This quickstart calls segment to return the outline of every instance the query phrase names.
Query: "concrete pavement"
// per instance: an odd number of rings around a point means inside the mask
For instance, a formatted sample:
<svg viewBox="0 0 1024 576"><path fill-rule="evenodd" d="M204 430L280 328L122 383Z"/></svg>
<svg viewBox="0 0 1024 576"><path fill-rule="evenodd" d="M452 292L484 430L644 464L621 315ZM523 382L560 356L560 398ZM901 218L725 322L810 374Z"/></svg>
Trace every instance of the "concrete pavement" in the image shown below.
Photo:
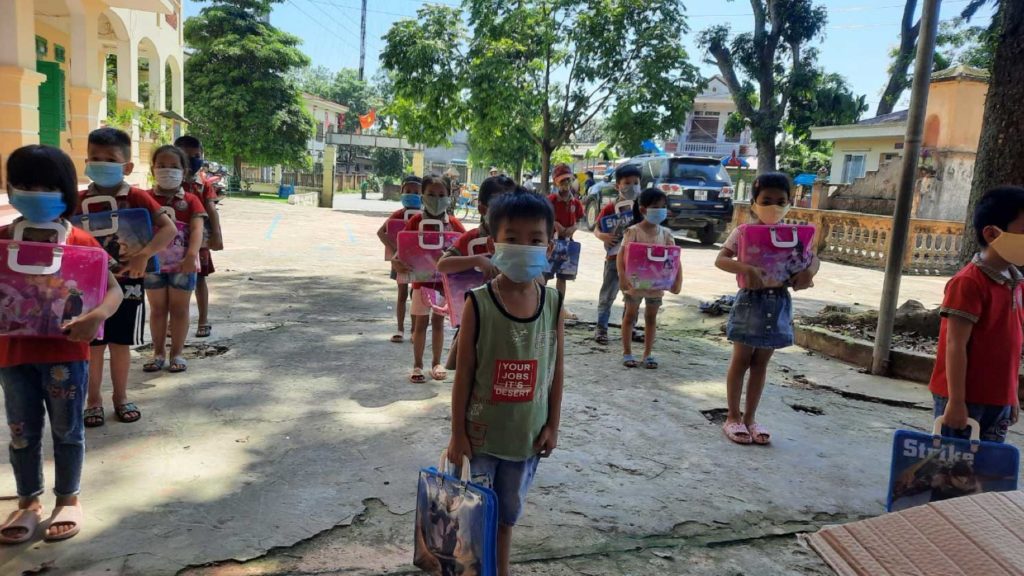
<svg viewBox="0 0 1024 576"><path fill-rule="evenodd" d="M90 429L82 495L87 520L82 534L63 544L32 544L0 550L0 574L17 574L46 567L54 574L394 574L410 572L415 481L418 468L434 464L448 437L450 383L408 384L411 346L390 344L394 292L375 232L391 205L341 196L334 212L255 200L226 199L221 212L229 249L215 256L219 273L212 277L214 335L183 375L144 376L135 362L129 394L144 412L142 422ZM736 290L731 278L711 267L714 250L684 249L684 296L669 299L657 350L663 367L656 371L622 369L618 347L593 345L586 325L568 331L566 395L559 450L541 466L513 549L519 575L610 574L827 573L820 561L795 543L794 533L883 512L891 434L896 427L928 427L928 392L918 385L859 374L856 369L791 348L775 357L759 415L775 434L772 448L742 447L726 442L717 423L725 404L724 374L730 349L693 310L694 303ZM880 288L881 273L825 264L816 289L796 297L809 309L829 301L869 304ZM595 315L601 249L593 237L583 236L586 273L569 290L569 306L585 320ZM935 305L941 296L942 279L906 279L907 295ZM0 496L14 496L13 477L0 474ZM0 506L3 515L15 505L11 499Z"/></svg>

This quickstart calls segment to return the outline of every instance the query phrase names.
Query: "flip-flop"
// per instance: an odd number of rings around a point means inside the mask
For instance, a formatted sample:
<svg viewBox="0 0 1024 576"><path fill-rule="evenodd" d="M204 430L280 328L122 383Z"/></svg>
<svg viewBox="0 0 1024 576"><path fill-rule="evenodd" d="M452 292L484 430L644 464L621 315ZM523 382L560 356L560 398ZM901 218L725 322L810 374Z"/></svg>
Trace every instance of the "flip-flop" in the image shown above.
<svg viewBox="0 0 1024 576"><path fill-rule="evenodd" d="M169 367L168 370L171 373L179 373L187 371L187 362L184 357L178 356L173 358Z"/></svg>
<svg viewBox="0 0 1024 576"><path fill-rule="evenodd" d="M623 357L623 365L628 368L636 368L638 365L638 363L634 356L626 353Z"/></svg>
<svg viewBox="0 0 1024 576"><path fill-rule="evenodd" d="M115 406L115 413L119 421L123 423L132 423L141 419L141 412L134 403L129 402L127 403ZM134 416L128 416L134 412Z"/></svg>
<svg viewBox="0 0 1024 576"><path fill-rule="evenodd" d="M657 369L659 365L655 358L652 356L647 357L642 360L643 366L647 369Z"/></svg>
<svg viewBox="0 0 1024 576"><path fill-rule="evenodd" d="M752 443L751 435L746 426L740 422L726 422L723 426L723 431L730 440L738 444L744 445L748 445Z"/></svg>
<svg viewBox="0 0 1024 576"><path fill-rule="evenodd" d="M18 509L10 514L4 524L0 526L0 544L14 545L23 543L33 538L39 525L42 521L42 510L22 509ZM4 530L12 529L13 528L25 528L25 533L21 536L8 536L3 534Z"/></svg>
<svg viewBox="0 0 1024 576"><path fill-rule="evenodd" d="M402 333L396 333L390 338L390 342L395 343L400 343L404 342L404 334Z"/></svg>
<svg viewBox="0 0 1024 576"><path fill-rule="evenodd" d="M607 345L609 342L609 338L607 332L598 331L595 336L595 340L598 344Z"/></svg>
<svg viewBox="0 0 1024 576"><path fill-rule="evenodd" d="M58 535L51 536L48 534L44 536L44 541L49 542L61 541L69 539L79 533L83 519L82 510L79 504L74 506L57 506L54 511L48 523L48 528L58 524L72 524L73 526L70 530Z"/></svg>
<svg viewBox="0 0 1024 576"><path fill-rule="evenodd" d="M157 372L162 371L166 364L166 359L162 357L154 357L153 359L145 363L143 367L143 371L149 373Z"/></svg>
<svg viewBox="0 0 1024 576"><path fill-rule="evenodd" d="M443 381L447 379L448 374L446 369L442 365L438 364L432 368L431 373L431 377L435 380L439 381Z"/></svg>
<svg viewBox="0 0 1024 576"><path fill-rule="evenodd" d="M760 445L768 445L771 441L771 435L766 428L758 423L755 423L747 427L753 443Z"/></svg>
<svg viewBox="0 0 1024 576"><path fill-rule="evenodd" d="M414 368L411 375L409 379L411 383L418 384L422 384L426 382L426 379L422 372L422 368Z"/></svg>
<svg viewBox="0 0 1024 576"><path fill-rule="evenodd" d="M104 425L105 421L104 408L101 406L97 407L91 407L84 410L83 417L85 427L90 428L99 427Z"/></svg>
<svg viewBox="0 0 1024 576"><path fill-rule="evenodd" d="M211 336L212 330L212 325L208 324L199 324L195 333L195 337L200 338L206 338Z"/></svg>

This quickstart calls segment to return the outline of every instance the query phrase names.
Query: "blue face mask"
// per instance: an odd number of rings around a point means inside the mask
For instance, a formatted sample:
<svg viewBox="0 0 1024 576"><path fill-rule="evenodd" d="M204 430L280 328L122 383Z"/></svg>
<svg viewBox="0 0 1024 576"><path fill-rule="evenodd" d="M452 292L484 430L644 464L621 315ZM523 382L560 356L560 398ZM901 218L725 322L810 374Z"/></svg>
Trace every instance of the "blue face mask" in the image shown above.
<svg viewBox="0 0 1024 576"><path fill-rule="evenodd" d="M87 162L85 173L94 183L103 188L113 188L119 185L123 182L124 176L123 164L112 162Z"/></svg>
<svg viewBox="0 0 1024 576"><path fill-rule="evenodd" d="M57 191L37 192L19 190L12 187L9 202L28 221L38 223L52 222L61 217L67 208L62 193Z"/></svg>
<svg viewBox="0 0 1024 576"><path fill-rule="evenodd" d="M403 207L407 209L421 209L422 203L420 195L411 193L401 194L401 202Z"/></svg>
<svg viewBox="0 0 1024 576"><path fill-rule="evenodd" d="M422 199L422 203L427 213L431 215L438 216L443 215L447 210L449 203L448 197L424 196Z"/></svg>
<svg viewBox="0 0 1024 576"><path fill-rule="evenodd" d="M198 173L202 168L204 164L204 159L201 157L193 157L189 159L189 165L190 173L194 175Z"/></svg>
<svg viewBox="0 0 1024 576"><path fill-rule="evenodd" d="M547 251L548 247L543 245L539 246L499 243L495 243L492 263L506 276L514 282L523 283L534 279L541 275L549 266Z"/></svg>
<svg viewBox="0 0 1024 576"><path fill-rule="evenodd" d="M667 219L668 212L668 208L647 208L645 216L646 221L655 225L659 225Z"/></svg>

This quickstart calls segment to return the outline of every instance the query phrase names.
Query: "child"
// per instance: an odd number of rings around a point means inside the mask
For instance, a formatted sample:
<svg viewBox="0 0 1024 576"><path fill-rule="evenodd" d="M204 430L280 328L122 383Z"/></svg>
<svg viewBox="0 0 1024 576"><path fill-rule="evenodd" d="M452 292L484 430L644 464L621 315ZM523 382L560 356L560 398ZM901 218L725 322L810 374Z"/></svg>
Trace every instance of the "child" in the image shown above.
<svg viewBox="0 0 1024 576"><path fill-rule="evenodd" d="M89 346L103 322L118 310L122 297L118 281L110 271L108 275L106 293L100 305L89 312L63 324L68 340L0 336L0 385L3 389L7 420L11 432L10 455L18 496L18 510L12 513L0 528L0 544L19 544L31 540L42 519L43 508L39 497L44 493L42 450L44 414L48 415L54 446L56 505L43 539L49 541L69 539L80 531L83 517L78 497L85 452L83 410L88 376ZM16 221L59 222L67 229L66 245L99 247L98 242L86 232L72 227L67 220L79 204L76 170L70 158L59 149L45 146L31 145L16 150L8 157L6 175L10 202L23 216ZM32 229L25 231L25 240L48 242L54 234ZM11 227L3 227L0 236L7 239L12 237Z"/></svg>
<svg viewBox="0 0 1024 576"><path fill-rule="evenodd" d="M444 344L444 317L433 311L423 291L428 289L443 293L443 285L438 282L426 283L413 282L412 307L414 366L410 379L412 383L425 383L426 379L423 373L423 354L425 350L427 325L432 324L432 361L431 378L442 381L447 378L447 371L440 363L441 355ZM422 194L423 212L412 217L407 223L405 231L419 231L421 222L426 219L439 220L443 222L443 230L464 233L465 229L459 220L448 213L450 191L443 178L435 175L428 175L422 179ZM397 257L394 261L397 272L401 274L409 271L409 267Z"/></svg>
<svg viewBox="0 0 1024 576"><path fill-rule="evenodd" d="M610 232L603 232L600 227L600 219L615 214L617 205L622 202L632 202L639 196L641 171L636 165L629 164L615 169L616 187L619 196L616 201L607 205L601 210L594 228L594 235L603 242L607 253L602 286L599 295L598 316L595 340L600 344L608 344L608 326L612 307L619 291L619 281L617 263L617 257L626 226L618 226Z"/></svg>
<svg viewBox="0 0 1024 576"><path fill-rule="evenodd" d="M102 397L105 350L110 349L110 368L115 415L120 422L129 423L138 421L141 417L140 409L127 399L127 387L131 360L129 347L142 344L145 319L145 304L143 294L143 282L148 261L170 243L176 232L172 219L160 212L160 207L149 194L124 182L124 177L132 172L130 136L123 131L107 127L92 131L88 137L86 174L94 181L80 196L81 202L98 197L114 198L118 209L142 208L150 213L155 235L143 250L132 256L127 268L115 272L124 297L116 313L105 322L103 339L92 342L90 352L89 389L84 421L86 427L104 426L105 418ZM120 246L108 239L108 253L120 251ZM76 213L84 213L80 205Z"/></svg>
<svg viewBox="0 0 1024 576"><path fill-rule="evenodd" d="M185 135L175 140L174 145L182 149L189 159L188 174L182 186L185 191L198 197L201 201L207 213L206 226L208 233L208 247L201 247L199 252L200 266L198 273L195 292L198 314L196 338L208 338L213 330L209 320L209 290L207 277L215 272L211 251L223 250L223 239L217 206L218 197L213 185L204 179L200 173L204 164L204 150L199 139L193 136Z"/></svg>
<svg viewBox="0 0 1024 576"><path fill-rule="evenodd" d="M633 208L633 224L625 231L620 252L617 257L617 271L625 304L625 311L622 323L623 365L630 369L639 366L632 354L631 349L633 327L638 317L640 305L646 298L644 340L644 353L642 362L645 368L652 369L658 368L658 364L652 353L656 333L657 315L662 303L663 290L640 290L633 287L625 273L626 247L633 242L669 246L676 246L672 231L660 225L667 218L668 208L668 199L665 193L655 188L649 188L640 195ZM670 291L675 295L681 291L682 275L680 267Z"/></svg>
<svg viewBox="0 0 1024 576"><path fill-rule="evenodd" d="M493 279L498 272L491 262L490 256L493 255L493 244L487 224L487 207L497 197L503 194L513 192L516 187L515 182L507 176L487 177L481 184L478 196L478 208L481 219L480 226L461 235L452 247L447 250L438 261L437 268L441 274L453 274L476 268L482 272L487 280ZM458 331L457 331L445 367L446 371L456 369ZM487 240L483 251L475 250L471 251L470 244L482 238ZM448 302L453 306L462 306L464 302Z"/></svg>
<svg viewBox="0 0 1024 576"><path fill-rule="evenodd" d="M583 218L584 208L579 199L573 194L572 185L574 178L571 168L566 164L560 164L554 168L553 180L558 192L547 196L555 211L555 239L572 240L578 228L578 221ZM567 274L557 270L554 274L545 272L545 277L550 280L553 276L557 278L556 286L564 301L566 293L567 280L575 280L577 274ZM577 321L576 315L566 310L565 313L568 320Z"/></svg>
<svg viewBox="0 0 1024 576"><path fill-rule="evenodd" d="M739 232L738 227L728 237L716 260L716 266L721 270L745 277L747 287L739 290L727 323L727 337L733 344L733 354L727 377L728 414L723 429L728 438L737 443L766 445L770 443L770 432L756 421L756 412L765 383L768 364L775 349L787 347L793 344L792 310L791 297L786 284L766 279L762 270L738 260ZM751 210L756 218L753 223L772 225L780 222L791 207L791 189L788 177L781 173L765 173L757 177L752 186ZM820 264L815 256L808 268L795 274L788 283L797 291L813 286L813 279ZM750 373L748 384L745 409L741 414L740 407L744 377L749 369Z"/></svg>
<svg viewBox="0 0 1024 576"><path fill-rule="evenodd" d="M494 263L501 273L494 280L470 293L464 308L455 384L452 393L452 431L447 453L449 460L459 466L469 456L473 481L495 489L498 500L498 574L508 576L512 529L520 516L540 458L549 456L557 445L563 385L563 329L560 294L554 289L541 286L536 280L546 266L553 239L554 213L544 197L524 191L504 195L491 204L488 219L495 241Z"/></svg>
<svg viewBox="0 0 1024 576"><path fill-rule="evenodd" d="M420 196L421 186L421 179L413 174L404 178L401 190L401 196L402 208L396 211L386 220L377 233L378 237L387 249L386 253L392 257L397 252L397 247L392 243L387 234L388 220L407 220L406 216L409 211L420 211L422 204ZM396 313L398 330L391 338L391 343L400 343L404 342L406 303L409 297L408 283L397 281L398 291L396 303ZM397 272L393 263L390 275L391 279L398 281Z"/></svg>
<svg viewBox="0 0 1024 576"><path fill-rule="evenodd" d="M171 362L168 369L172 374L187 371L187 362L182 355L189 323L191 292L195 289L198 254L202 239L206 212L198 196L186 193L182 188L183 179L189 164L184 152L175 146L165 145L154 151L152 161L152 172L156 180L156 185L151 192L154 199L168 212L174 214L176 221L184 223L188 226L185 238L185 251L180 270L174 272L146 273L145 287L151 308L151 332L153 344L153 359L146 363L143 369L147 372L157 372L164 369L169 318L171 341Z"/></svg>
<svg viewBox="0 0 1024 576"><path fill-rule="evenodd" d="M1024 265L1024 187L1005 186L990 190L978 203L973 218L975 233L982 251L947 283L941 311L940 333L937 359L929 387L934 396L934 417L944 416L943 436L968 438L967 419L971 418L979 422L982 441L1004 442L1010 425L1018 421L1020 407L1018 381L1024 314L1022 299L1022 277L1016 266Z"/></svg>

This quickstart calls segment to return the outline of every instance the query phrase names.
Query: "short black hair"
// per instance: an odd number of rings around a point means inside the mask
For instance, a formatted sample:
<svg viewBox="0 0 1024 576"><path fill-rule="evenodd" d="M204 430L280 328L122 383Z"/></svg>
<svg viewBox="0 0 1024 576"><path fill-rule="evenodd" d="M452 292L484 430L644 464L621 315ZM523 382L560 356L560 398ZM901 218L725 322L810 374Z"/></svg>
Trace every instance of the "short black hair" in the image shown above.
<svg viewBox="0 0 1024 576"><path fill-rule="evenodd" d="M634 176L640 178L641 176L641 172L639 166L632 164L628 164L615 169L615 178L616 184L627 177Z"/></svg>
<svg viewBox="0 0 1024 576"><path fill-rule="evenodd" d="M594 176L594 172L590 170L588 170L585 172L588 177L593 178Z"/></svg>
<svg viewBox="0 0 1024 576"><path fill-rule="evenodd" d="M553 238L554 226L554 210L549 200L545 197L531 192L518 185L511 193L502 194L494 200L493 204L489 206L487 211L488 227L492 234L497 235L500 224L515 219L542 220L546 221L546 227L549 239Z"/></svg>
<svg viewBox="0 0 1024 576"><path fill-rule="evenodd" d="M173 142L175 146L183 148L197 148L201 150L203 149L201 142L197 137L190 135L182 135Z"/></svg>
<svg viewBox="0 0 1024 576"><path fill-rule="evenodd" d="M156 166L156 159L163 154L172 154L176 156L181 164L183 170L187 172L189 169L189 161L184 151L179 147L175 145L163 145L153 151L151 159L151 165Z"/></svg>
<svg viewBox="0 0 1024 576"><path fill-rule="evenodd" d="M422 180L420 177L413 175L408 175L403 178L402 185L413 183L418 185L422 184Z"/></svg>
<svg viewBox="0 0 1024 576"><path fill-rule="evenodd" d="M430 186L434 184L442 184L446 191L447 195L451 195L451 183L449 179L435 174L428 174L423 177L421 183L421 190L425 193Z"/></svg>
<svg viewBox="0 0 1024 576"><path fill-rule="evenodd" d="M29 145L17 149L8 156L6 169L7 180L11 187L26 190L38 187L61 191L66 207L62 217L69 218L77 211L79 201L77 171L70 157L58 148L42 145Z"/></svg>
<svg viewBox="0 0 1024 576"><path fill-rule="evenodd" d="M515 191L517 187L516 183L510 177L499 175L500 176L489 177L483 180L480 186L478 196L478 200L481 205L489 206L492 197L496 194L501 194Z"/></svg>
<svg viewBox="0 0 1024 576"><path fill-rule="evenodd" d="M640 207L648 207L660 200L664 200L667 208L668 198L666 193L659 189L654 187L649 187L642 192L634 202L633 209L633 224L637 224L644 220L644 216L640 212Z"/></svg>
<svg viewBox="0 0 1024 576"><path fill-rule="evenodd" d="M91 131L88 137L88 144L100 146L115 146L120 148L125 158L125 162L130 162L132 155L132 144L131 137L125 132L116 128L110 127L104 127Z"/></svg>
<svg viewBox="0 0 1024 576"><path fill-rule="evenodd" d="M792 198L790 178L785 173L777 172L768 172L760 175L756 178L752 186L751 200L752 204L757 198L761 191L768 188L782 190L787 194L787 198Z"/></svg>
<svg viewBox="0 0 1024 576"><path fill-rule="evenodd" d="M977 240L980 246L985 247L989 244L984 240L983 229L988 226L995 226L1002 230L1006 231L1010 224L1019 217L1024 210L1024 188L1016 186L1000 186L987 191L978 202L973 215L973 223Z"/></svg>

